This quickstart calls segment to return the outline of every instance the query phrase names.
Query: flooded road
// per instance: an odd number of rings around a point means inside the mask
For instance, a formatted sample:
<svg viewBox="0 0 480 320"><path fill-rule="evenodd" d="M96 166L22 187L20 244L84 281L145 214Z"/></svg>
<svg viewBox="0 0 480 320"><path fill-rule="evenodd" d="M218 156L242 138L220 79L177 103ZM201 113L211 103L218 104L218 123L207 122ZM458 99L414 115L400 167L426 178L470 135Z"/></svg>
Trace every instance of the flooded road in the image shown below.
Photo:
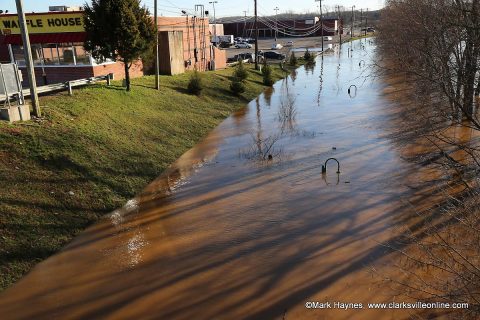
<svg viewBox="0 0 480 320"><path fill-rule="evenodd" d="M396 257L381 243L399 236L399 226L414 223L413 212L407 202L413 202L419 207L431 205L428 182L433 172L402 160L403 150L392 140L401 110L392 98L389 85L381 78L367 77L374 70L369 66L376 58L374 42L353 42L353 57L349 57L348 43L342 50L318 60L314 68L302 67L226 120L201 143L188 152L138 197L86 231L58 254L41 263L24 278L0 296L1 319L360 319L404 319L406 315L403 311L368 309L366 303L394 301L390 287L370 272L372 268L380 269ZM306 309L307 301L361 303L364 309ZM322 164L332 156L340 161L340 175L334 161L328 162L327 173L322 176Z"/></svg>

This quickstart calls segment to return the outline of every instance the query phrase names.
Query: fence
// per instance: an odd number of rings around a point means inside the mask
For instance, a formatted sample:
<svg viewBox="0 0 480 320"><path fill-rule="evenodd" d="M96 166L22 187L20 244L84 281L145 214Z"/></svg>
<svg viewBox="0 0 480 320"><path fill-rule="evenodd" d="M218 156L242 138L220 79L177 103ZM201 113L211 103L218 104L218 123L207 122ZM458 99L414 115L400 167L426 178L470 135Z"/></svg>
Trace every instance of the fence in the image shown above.
<svg viewBox="0 0 480 320"><path fill-rule="evenodd" d="M0 102L4 102L3 103L4 108L6 105L10 106L11 99L15 99L18 104L23 104L23 94L22 90L21 81L18 68L16 64L11 63L9 64L0 64Z"/></svg>
<svg viewBox="0 0 480 320"><path fill-rule="evenodd" d="M110 74L102 76L93 77L84 79L75 80L62 83L48 85L42 86L37 87L37 94L43 94L60 91L67 90L72 96L74 87L82 86L98 82L99 81L107 81L107 85L110 85L111 80L113 80L113 75L111 72ZM0 87L0 102L3 102L5 106L5 104L9 103L10 99L17 96L21 97L21 101L25 97L30 96L30 88L22 89L14 94L9 91L8 90L9 94L2 94L1 85ZM13 64L15 67L16 69L16 64ZM21 84L19 81L20 87L21 89ZM1 67L6 65L0 65ZM18 77L18 71L17 74L17 79Z"/></svg>

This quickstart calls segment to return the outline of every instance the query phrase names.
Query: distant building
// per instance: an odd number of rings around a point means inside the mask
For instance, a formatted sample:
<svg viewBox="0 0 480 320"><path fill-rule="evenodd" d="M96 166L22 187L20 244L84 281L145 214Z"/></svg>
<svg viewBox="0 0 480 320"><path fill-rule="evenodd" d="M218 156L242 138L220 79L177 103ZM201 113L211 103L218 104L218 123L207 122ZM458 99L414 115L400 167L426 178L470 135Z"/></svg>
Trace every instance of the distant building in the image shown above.
<svg viewBox="0 0 480 320"><path fill-rule="evenodd" d="M49 6L49 11L52 12L70 12L79 11L83 11L83 7L81 6Z"/></svg>
<svg viewBox="0 0 480 320"><path fill-rule="evenodd" d="M271 38L275 36L275 29L278 29L278 37L301 36L321 36L320 20L319 17L311 17L313 18L301 19L284 19L276 21L270 18L263 18L258 21L259 38ZM233 35L236 37L254 37L255 33L254 19L248 19L245 21L228 23L223 21L224 33L228 35ZM341 20L334 18L323 18L323 36L333 36L343 32Z"/></svg>

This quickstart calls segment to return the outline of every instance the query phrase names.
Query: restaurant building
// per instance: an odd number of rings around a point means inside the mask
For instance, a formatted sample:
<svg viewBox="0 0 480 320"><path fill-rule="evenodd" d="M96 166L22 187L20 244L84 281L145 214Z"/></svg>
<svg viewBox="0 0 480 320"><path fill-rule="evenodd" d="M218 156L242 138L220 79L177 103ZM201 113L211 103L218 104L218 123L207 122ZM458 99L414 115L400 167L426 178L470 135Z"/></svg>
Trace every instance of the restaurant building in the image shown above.
<svg viewBox="0 0 480 320"><path fill-rule="evenodd" d="M68 7L60 6L53 9L62 11L55 11L44 13L27 13L26 15L37 82L38 85L42 85L92 77L113 73L116 79L123 79L125 75L123 63L112 61L100 62L95 60L84 50L83 45L86 38L86 34L83 23L83 13L79 11L68 11ZM17 63L23 75L23 84L28 85L24 56L23 43L20 32L17 14L2 14L0 18L0 61L13 61ZM130 68L131 77L143 76L142 65L140 61Z"/></svg>

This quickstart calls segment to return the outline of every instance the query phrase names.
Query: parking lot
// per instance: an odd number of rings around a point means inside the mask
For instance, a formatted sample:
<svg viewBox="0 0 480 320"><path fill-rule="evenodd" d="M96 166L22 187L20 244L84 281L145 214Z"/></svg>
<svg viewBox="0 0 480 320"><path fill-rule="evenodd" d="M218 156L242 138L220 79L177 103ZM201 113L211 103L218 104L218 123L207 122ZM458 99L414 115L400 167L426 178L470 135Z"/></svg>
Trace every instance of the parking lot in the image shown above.
<svg viewBox="0 0 480 320"><path fill-rule="evenodd" d="M284 45L289 41L293 41L293 46L287 47L284 46L282 49L276 50L272 50L271 47L275 42L275 38L263 39L259 39L258 43L259 47L259 50L266 51L275 51L283 54L288 57L290 50L294 48L321 48L322 42L321 37L294 38L288 37L290 38L278 38L277 43ZM226 51L227 55L227 59L233 57L238 54L243 53L254 53L255 51L254 45L253 43L251 49L244 48L236 49L233 45L231 48L221 49ZM339 39L338 36L334 36L332 41L324 41L324 46L328 44L337 43Z"/></svg>

